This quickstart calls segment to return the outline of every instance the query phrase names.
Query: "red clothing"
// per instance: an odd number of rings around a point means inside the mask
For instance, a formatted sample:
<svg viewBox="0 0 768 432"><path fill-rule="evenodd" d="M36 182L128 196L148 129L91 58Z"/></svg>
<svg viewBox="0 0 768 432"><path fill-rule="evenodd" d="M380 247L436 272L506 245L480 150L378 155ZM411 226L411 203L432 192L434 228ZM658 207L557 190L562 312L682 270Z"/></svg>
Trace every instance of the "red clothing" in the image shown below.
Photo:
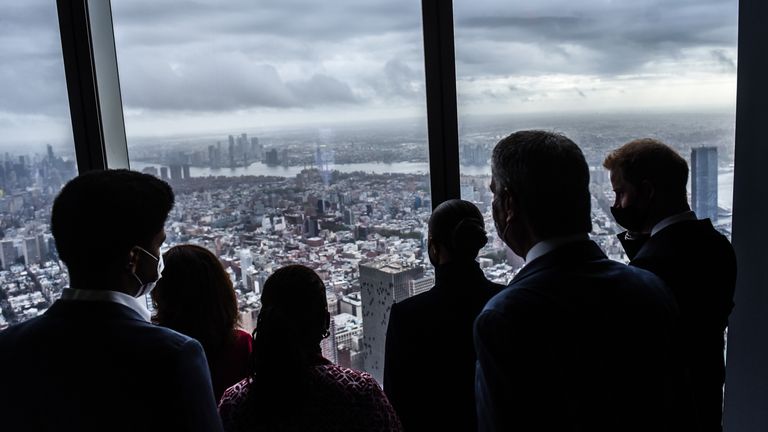
<svg viewBox="0 0 768 432"><path fill-rule="evenodd" d="M323 359L323 363L313 367L312 371L311 392L295 396L299 398L306 398L307 403L301 413L285 419L279 427L279 431L324 432L338 431L361 432L400 432L402 428L395 412L384 393L370 374L338 366ZM244 403L253 383L250 377L239 382L224 393L219 406L219 411L226 431L254 430L251 424L243 424L242 410L247 408Z"/></svg>
<svg viewBox="0 0 768 432"><path fill-rule="evenodd" d="M238 382L249 375L248 364L250 355L252 348L252 338L250 334L242 330L236 329L233 343L224 350L217 353L207 353L210 373L215 397L217 402L221 398L226 389Z"/></svg>

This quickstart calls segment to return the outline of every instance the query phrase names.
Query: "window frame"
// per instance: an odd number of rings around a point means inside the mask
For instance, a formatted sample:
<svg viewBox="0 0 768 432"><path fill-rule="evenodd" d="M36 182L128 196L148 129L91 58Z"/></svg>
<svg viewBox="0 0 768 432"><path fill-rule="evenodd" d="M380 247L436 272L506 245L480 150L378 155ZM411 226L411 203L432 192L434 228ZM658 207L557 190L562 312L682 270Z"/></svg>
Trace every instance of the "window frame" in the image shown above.
<svg viewBox="0 0 768 432"><path fill-rule="evenodd" d="M730 324L724 423L726 430L751 431L768 430L768 410L763 409L768 400L768 343L768 320L761 318L768 315L768 298L761 289L768 284L768 275L762 262L762 254L768 241L768 231L760 229L768 218L768 201L754 199L762 195L763 169L768 163L768 138L761 128L768 112L768 57L762 54L761 42L768 41L768 3L761 0L739 0L737 93L733 219L733 243L739 263L736 303ZM112 168L129 168L128 153L114 41L110 0L57 0L63 54L77 160L79 172ZM433 207L448 199L460 197L459 149L452 1L443 0L422 0L430 179Z"/></svg>

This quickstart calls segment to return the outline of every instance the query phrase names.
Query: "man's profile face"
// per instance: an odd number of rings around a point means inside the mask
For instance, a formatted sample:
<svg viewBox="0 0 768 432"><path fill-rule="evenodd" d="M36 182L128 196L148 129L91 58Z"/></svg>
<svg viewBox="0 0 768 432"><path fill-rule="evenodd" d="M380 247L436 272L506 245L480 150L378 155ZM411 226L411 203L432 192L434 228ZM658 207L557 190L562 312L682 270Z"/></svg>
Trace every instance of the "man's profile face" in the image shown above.
<svg viewBox="0 0 768 432"><path fill-rule="evenodd" d="M615 196L615 200L613 206L619 208L627 208L637 204L638 198L638 191L635 186L625 180L620 170L615 169L610 171L610 180Z"/></svg>

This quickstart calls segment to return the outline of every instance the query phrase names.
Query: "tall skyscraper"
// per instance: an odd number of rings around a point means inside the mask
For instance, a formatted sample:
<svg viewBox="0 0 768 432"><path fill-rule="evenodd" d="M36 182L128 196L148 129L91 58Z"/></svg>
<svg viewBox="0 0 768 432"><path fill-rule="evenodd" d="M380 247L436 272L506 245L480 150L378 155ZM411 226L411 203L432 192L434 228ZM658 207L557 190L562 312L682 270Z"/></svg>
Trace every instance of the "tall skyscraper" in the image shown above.
<svg viewBox="0 0 768 432"><path fill-rule="evenodd" d="M718 213L718 166L717 147L699 147L692 149L691 158L691 168L692 206L699 219L708 218L715 222L717 221Z"/></svg>
<svg viewBox="0 0 768 432"><path fill-rule="evenodd" d="M251 153L252 157L256 160L262 160L262 147L257 137L252 137L251 139L250 137L251 145Z"/></svg>
<svg viewBox="0 0 768 432"><path fill-rule="evenodd" d="M271 149L266 152L266 159L265 163L268 165L278 165L280 162L277 149Z"/></svg>
<svg viewBox="0 0 768 432"><path fill-rule="evenodd" d="M419 266L410 266L389 262L385 258L375 262L359 265L363 319L363 345L362 349L364 369L381 383L383 378L385 342L390 310L393 304L404 300L410 296L411 281L420 279L423 275L424 269Z"/></svg>
<svg viewBox="0 0 768 432"><path fill-rule="evenodd" d="M234 167L235 165L235 141L233 136L229 134L228 139L228 152L230 167Z"/></svg>
<svg viewBox="0 0 768 432"><path fill-rule="evenodd" d="M334 363L338 363L338 357L336 339L336 327L332 315L331 322L329 328L329 336L321 340L321 353L323 357L329 360Z"/></svg>
<svg viewBox="0 0 768 432"><path fill-rule="evenodd" d="M253 265L253 258L250 249L244 248L246 249L241 249L239 253L240 257L240 261L241 271L244 279L245 272Z"/></svg>
<svg viewBox="0 0 768 432"><path fill-rule="evenodd" d="M41 255L37 237L29 237L24 239L23 246L23 254L25 262L25 265L30 266L28 265L40 263L41 259Z"/></svg>
<svg viewBox="0 0 768 432"><path fill-rule="evenodd" d="M178 180L182 180L182 166L178 165L170 165L170 174L171 180L178 181Z"/></svg>
<svg viewBox="0 0 768 432"><path fill-rule="evenodd" d="M0 253L2 253L2 268L8 270L11 265L15 263L18 257L18 251L15 244L13 240L5 240L0 243Z"/></svg>

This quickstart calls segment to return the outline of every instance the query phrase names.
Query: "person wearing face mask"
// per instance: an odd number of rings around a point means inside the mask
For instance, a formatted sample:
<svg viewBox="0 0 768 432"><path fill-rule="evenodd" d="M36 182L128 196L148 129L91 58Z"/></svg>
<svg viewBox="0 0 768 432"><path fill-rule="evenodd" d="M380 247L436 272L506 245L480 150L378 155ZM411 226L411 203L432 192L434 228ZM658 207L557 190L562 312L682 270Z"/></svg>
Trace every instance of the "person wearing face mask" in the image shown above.
<svg viewBox="0 0 768 432"><path fill-rule="evenodd" d="M610 177L616 200L611 210L618 224L627 230L618 235L632 266L649 270L663 279L675 296L681 313L684 357L691 374L692 389L698 422L702 431L721 431L723 388L725 376L724 351L724 334L732 308L736 277L736 260L734 251L729 241L715 229L709 219L699 220L688 205L687 196L688 166L685 160L671 148L659 141L651 139L639 139L628 143L610 153L604 161L604 167L610 171Z"/></svg>
<svg viewBox="0 0 768 432"><path fill-rule="evenodd" d="M433 212L428 223L428 252L430 261L435 267L435 286L428 291L393 305L390 313L385 350L384 389L400 418L405 431L458 430L469 432L476 429L474 390L474 371L476 359L472 339L472 328L474 320L487 301L504 287L488 280L476 260L479 250L488 242L483 216L475 205L467 201L453 199L442 203Z"/></svg>
<svg viewBox="0 0 768 432"><path fill-rule="evenodd" d="M684 395L684 372L675 350L678 312L673 298L660 279L651 273L610 260L588 236L592 226L588 167L580 148L564 135L542 131L519 131L499 141L492 153L493 216L500 238L518 255L526 258L526 264L505 289L491 299L475 321L474 338L477 356L476 391L479 431L613 431L634 432L687 430L683 419L678 419L677 404Z"/></svg>
<svg viewBox="0 0 768 432"><path fill-rule="evenodd" d="M152 176L126 170L90 171L67 182L53 203L51 228L59 257L67 266L70 285L44 314L0 332L0 409L3 430L220 431L222 427L217 412L205 355L198 341L173 331L151 324L145 296L150 293L162 275L163 263L160 248L165 239L164 224L174 202L174 195L168 184Z"/></svg>

